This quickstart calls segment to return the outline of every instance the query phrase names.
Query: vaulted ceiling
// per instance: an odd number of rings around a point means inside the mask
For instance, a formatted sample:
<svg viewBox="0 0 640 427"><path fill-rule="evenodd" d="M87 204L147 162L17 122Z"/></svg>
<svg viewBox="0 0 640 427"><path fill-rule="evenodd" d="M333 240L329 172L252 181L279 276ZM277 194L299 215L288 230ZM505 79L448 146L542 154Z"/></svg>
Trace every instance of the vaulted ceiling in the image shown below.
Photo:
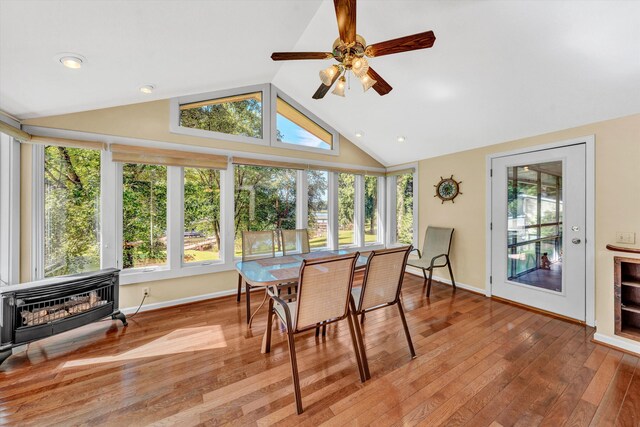
<svg viewBox="0 0 640 427"><path fill-rule="evenodd" d="M67 113L267 82L273 83L386 165L402 163L640 112L640 1L387 1L359 0L357 30L370 43L433 29L437 38L434 48L371 59L370 63L395 89L382 98L372 90L364 93L355 79L345 99L328 94L322 101L310 98L320 83L317 73L331 61L294 61L275 63L268 59L272 51L328 51L338 34L332 0L196 1L111 0L73 1L0 0L0 109L22 118ZM88 58L86 66L79 70L64 69L54 57L61 52L76 52ZM138 92L139 86L150 83L158 87L150 96ZM407 138L402 144L396 140L399 135ZM355 136L356 130L365 133L360 139Z"/></svg>

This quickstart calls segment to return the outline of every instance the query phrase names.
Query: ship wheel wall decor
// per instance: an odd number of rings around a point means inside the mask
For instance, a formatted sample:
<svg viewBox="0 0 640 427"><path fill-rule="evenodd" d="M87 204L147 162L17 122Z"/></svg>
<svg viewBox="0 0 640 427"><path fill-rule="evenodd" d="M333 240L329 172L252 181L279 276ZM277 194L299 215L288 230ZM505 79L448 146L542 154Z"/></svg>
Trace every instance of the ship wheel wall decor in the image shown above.
<svg viewBox="0 0 640 427"><path fill-rule="evenodd" d="M446 201L450 201L454 204L454 199L460 194L464 194L460 190L460 185L463 181L457 181L453 178L453 174L448 178L440 177L440 181L434 186L436 189L436 194L433 196L440 198L442 202L442 204Z"/></svg>

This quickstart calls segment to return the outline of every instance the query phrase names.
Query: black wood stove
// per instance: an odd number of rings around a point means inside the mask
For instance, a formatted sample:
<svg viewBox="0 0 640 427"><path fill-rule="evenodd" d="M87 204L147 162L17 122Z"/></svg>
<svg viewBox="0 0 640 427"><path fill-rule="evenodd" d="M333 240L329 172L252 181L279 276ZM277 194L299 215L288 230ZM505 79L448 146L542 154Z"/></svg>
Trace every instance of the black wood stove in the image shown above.
<svg viewBox="0 0 640 427"><path fill-rule="evenodd" d="M10 356L12 348L79 327L109 316L113 319L120 319L126 327L127 322L124 314L119 311L119 269L104 269L97 272L66 276L24 284L0 287L0 364Z"/></svg>

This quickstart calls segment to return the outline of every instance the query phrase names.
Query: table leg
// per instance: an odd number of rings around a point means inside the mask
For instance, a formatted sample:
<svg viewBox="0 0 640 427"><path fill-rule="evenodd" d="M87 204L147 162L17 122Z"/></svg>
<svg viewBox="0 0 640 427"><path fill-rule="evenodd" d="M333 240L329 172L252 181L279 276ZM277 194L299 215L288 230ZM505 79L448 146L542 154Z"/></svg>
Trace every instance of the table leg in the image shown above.
<svg viewBox="0 0 640 427"><path fill-rule="evenodd" d="M271 339L272 327L273 327L272 322L274 314L273 313L273 300L269 297L268 311L267 326L264 333L262 342L261 353L265 354L270 352Z"/></svg>
<svg viewBox="0 0 640 427"><path fill-rule="evenodd" d="M268 297L267 288L265 288L265 295L263 299L263 300L259 306L253 313L250 318L248 322L248 328L251 328L252 322L255 316L262 307L266 301Z"/></svg>

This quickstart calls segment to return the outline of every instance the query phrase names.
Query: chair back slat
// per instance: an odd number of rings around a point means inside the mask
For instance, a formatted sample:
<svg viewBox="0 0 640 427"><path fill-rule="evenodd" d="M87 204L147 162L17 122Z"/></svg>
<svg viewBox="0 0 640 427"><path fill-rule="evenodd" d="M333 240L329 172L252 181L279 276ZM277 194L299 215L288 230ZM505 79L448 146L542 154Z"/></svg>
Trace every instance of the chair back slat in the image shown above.
<svg viewBox="0 0 640 427"><path fill-rule="evenodd" d="M307 229L296 229L294 230L280 230L282 241L282 246L283 254L285 255L293 253L310 253L310 248L309 237Z"/></svg>
<svg viewBox="0 0 640 427"><path fill-rule="evenodd" d="M276 239L274 231L242 231L242 260L247 261L259 259L270 258L275 257L275 239Z"/></svg>
<svg viewBox="0 0 640 427"><path fill-rule="evenodd" d="M327 320L344 318L347 314L353 279L354 267L359 253L355 253L339 257L314 260L304 260L301 267L298 285L297 308L295 327L297 331L312 327Z"/></svg>
<svg viewBox="0 0 640 427"><path fill-rule="evenodd" d="M408 255L413 246L402 247L379 251L373 251L369 257L360 296L360 301L356 303L358 310L364 310L385 304L390 304L396 301L399 296L402 283Z"/></svg>
<svg viewBox="0 0 640 427"><path fill-rule="evenodd" d="M423 244L422 257L423 259L430 260L439 255L445 254L449 255L452 237L454 229L452 228L448 228L428 226ZM438 260L437 264L444 263L444 260Z"/></svg>

